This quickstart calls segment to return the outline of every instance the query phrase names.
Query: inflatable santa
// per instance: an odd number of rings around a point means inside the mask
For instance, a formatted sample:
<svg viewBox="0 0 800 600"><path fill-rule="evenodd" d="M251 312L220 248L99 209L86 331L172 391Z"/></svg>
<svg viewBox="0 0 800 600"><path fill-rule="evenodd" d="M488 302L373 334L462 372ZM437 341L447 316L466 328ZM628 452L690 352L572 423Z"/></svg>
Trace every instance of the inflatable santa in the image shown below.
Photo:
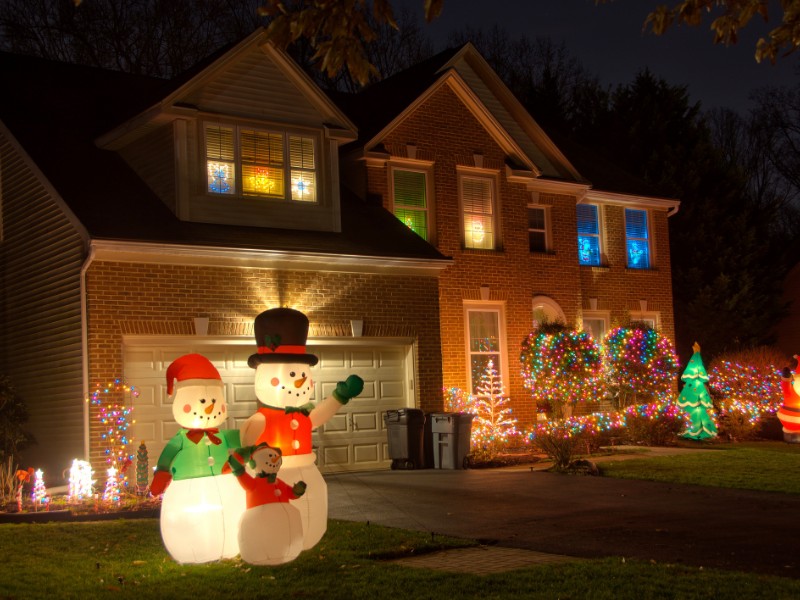
<svg viewBox="0 0 800 600"><path fill-rule="evenodd" d="M240 447L238 430L219 430L228 416L222 381L217 370L206 357L198 354L188 354L176 359L167 369L167 392L173 399L173 417L182 428L167 444L159 458L150 490L153 495L163 494L160 517L162 539L169 554L179 563L202 563L236 556L238 552L238 524L245 507L244 492L227 466L229 450Z"/></svg>
<svg viewBox="0 0 800 600"><path fill-rule="evenodd" d="M305 494L306 484L301 481L290 486L276 476L282 463L280 451L263 443L256 446L240 449L228 459L233 471L246 493L247 508L241 519L238 536L241 559L247 563L259 565L277 565L293 561L303 549L303 533L300 511L289 503ZM248 463L255 476L248 474L243 464L237 460L237 454Z"/></svg>
<svg viewBox="0 0 800 600"><path fill-rule="evenodd" d="M777 413L778 418L782 424L784 435L784 441L791 443L800 443L800 358L796 354L793 358L798 361L798 365L793 373L790 367L784 368L781 375L781 387L784 399L783 403Z"/></svg>
<svg viewBox="0 0 800 600"><path fill-rule="evenodd" d="M310 369L319 361L315 355L307 353L306 349L309 321L303 313L290 308L279 308L264 311L256 317L254 327L258 352L249 357L248 365L255 370L255 392L260 404L256 413L247 419L240 429L242 446L249 446L264 443L281 451L283 463L282 474L287 481L303 481L309 486L304 496L294 503L301 513L304 537L303 549L315 546L327 529L328 507L327 486L315 463L315 455L312 451L312 430L324 424L344 405L363 390L363 379L352 374L343 382L339 382L331 395L315 405L311 402L314 386Z"/></svg>

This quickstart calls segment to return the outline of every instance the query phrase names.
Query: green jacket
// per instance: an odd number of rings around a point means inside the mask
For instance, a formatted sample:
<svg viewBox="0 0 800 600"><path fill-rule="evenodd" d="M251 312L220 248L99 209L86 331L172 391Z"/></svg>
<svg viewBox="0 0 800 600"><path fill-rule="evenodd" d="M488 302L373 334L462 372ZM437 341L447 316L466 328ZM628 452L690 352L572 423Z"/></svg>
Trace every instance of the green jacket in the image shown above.
<svg viewBox="0 0 800 600"><path fill-rule="evenodd" d="M222 474L222 470L228 459L229 455L228 450L240 448L239 430L221 430L214 436L220 440L220 444L208 443L210 436L204 433L199 441L195 443L186 436L190 430L181 429L167 444L159 457L156 470L169 472L173 480L188 479L211 476Z"/></svg>

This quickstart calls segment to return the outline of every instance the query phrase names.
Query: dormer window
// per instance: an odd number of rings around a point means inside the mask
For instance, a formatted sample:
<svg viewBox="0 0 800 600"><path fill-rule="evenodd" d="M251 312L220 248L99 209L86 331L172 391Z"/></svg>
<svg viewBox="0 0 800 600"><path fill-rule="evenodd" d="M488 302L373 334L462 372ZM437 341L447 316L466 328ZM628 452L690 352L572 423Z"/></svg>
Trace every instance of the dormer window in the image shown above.
<svg viewBox="0 0 800 600"><path fill-rule="evenodd" d="M248 128L248 127L207 123L204 127L208 194L293 200L300 202L317 202L317 180L314 138L286 132Z"/></svg>

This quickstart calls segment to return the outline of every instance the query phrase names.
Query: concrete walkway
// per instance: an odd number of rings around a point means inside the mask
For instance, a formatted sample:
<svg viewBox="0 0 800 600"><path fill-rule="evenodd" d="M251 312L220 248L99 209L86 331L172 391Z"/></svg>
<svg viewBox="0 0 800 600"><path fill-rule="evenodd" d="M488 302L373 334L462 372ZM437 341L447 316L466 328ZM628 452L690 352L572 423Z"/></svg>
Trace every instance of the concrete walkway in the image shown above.
<svg viewBox="0 0 800 600"><path fill-rule="evenodd" d="M800 539L800 496L698 486L549 473L527 467L497 469L393 471L327 475L331 518L366 522L479 540L496 547L530 550L548 555L583 558L618 556L670 563L740 570L800 578L800 560L797 550ZM653 452L638 455L620 454L612 458L662 455L671 450L682 452L698 452L690 449L647 449Z"/></svg>

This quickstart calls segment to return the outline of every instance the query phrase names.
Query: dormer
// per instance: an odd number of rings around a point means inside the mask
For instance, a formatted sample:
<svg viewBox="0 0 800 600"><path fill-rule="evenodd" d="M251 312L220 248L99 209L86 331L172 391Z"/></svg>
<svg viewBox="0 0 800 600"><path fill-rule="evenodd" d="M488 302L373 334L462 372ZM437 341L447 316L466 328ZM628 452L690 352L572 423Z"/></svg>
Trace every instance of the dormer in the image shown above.
<svg viewBox="0 0 800 600"><path fill-rule="evenodd" d="M117 151L182 221L324 231L340 231L338 146L356 139L356 127L288 56L269 42L261 29L172 88L156 103L96 141L101 148Z"/></svg>

